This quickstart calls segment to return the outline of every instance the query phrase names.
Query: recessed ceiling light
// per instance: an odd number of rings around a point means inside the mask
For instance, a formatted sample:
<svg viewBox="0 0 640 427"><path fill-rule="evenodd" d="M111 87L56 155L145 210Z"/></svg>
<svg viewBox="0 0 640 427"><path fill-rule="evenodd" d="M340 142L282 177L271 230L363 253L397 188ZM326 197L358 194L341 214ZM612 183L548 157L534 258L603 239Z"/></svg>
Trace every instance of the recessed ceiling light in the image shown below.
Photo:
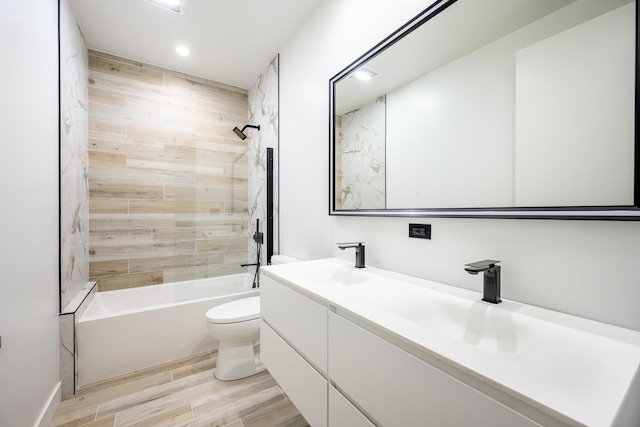
<svg viewBox="0 0 640 427"><path fill-rule="evenodd" d="M190 52L188 48L186 46L182 45L176 47L176 53L177 53L182 56L189 56Z"/></svg>
<svg viewBox="0 0 640 427"><path fill-rule="evenodd" d="M146 0L149 2L158 6L180 13L184 12L184 0Z"/></svg>
<svg viewBox="0 0 640 427"><path fill-rule="evenodd" d="M371 80L379 75L379 73L369 68L362 67L351 73L348 77L360 82L367 82Z"/></svg>

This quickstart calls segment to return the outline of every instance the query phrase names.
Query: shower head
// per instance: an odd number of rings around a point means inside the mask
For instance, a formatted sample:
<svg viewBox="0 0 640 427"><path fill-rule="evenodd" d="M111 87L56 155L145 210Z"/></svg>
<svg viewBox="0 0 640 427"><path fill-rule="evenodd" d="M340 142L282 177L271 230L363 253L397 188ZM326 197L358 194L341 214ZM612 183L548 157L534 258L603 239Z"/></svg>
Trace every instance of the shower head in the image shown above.
<svg viewBox="0 0 640 427"><path fill-rule="evenodd" d="M233 130L236 134L237 136L243 140L246 139L246 135L244 134L242 130L241 130L237 127L236 126Z"/></svg>
<svg viewBox="0 0 640 427"><path fill-rule="evenodd" d="M253 128L258 130L259 132L260 128L260 125L245 125L241 131L238 127L234 127L233 131L234 131L237 136L243 140L247 137L244 131L247 128Z"/></svg>

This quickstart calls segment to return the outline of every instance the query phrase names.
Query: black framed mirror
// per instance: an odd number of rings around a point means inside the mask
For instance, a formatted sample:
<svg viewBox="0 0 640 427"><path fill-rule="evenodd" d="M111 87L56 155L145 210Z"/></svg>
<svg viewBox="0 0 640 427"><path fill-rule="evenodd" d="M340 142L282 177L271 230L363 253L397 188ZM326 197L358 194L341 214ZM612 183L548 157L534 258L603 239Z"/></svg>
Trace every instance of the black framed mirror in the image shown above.
<svg viewBox="0 0 640 427"><path fill-rule="evenodd" d="M637 110L638 51L637 0L439 0L330 79L330 215L361 216L464 217L640 220L640 186L638 175Z"/></svg>

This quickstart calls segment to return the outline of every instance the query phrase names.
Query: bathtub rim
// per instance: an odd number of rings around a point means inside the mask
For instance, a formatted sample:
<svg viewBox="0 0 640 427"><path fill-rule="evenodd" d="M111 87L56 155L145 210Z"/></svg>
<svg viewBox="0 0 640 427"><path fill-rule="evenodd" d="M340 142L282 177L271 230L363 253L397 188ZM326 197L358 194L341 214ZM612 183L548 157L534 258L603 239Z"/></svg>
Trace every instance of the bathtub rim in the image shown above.
<svg viewBox="0 0 640 427"><path fill-rule="evenodd" d="M213 300L220 298L231 297L247 294L247 297L254 296L259 296L259 288L252 288L253 273L237 273L231 275L217 276L209 278L193 279L187 281L166 283L125 289L105 291L98 291L83 311L82 315L77 318L76 323L82 323L142 312L165 309L170 307L184 305L198 301ZM94 304L100 304L100 297L120 293L130 292L143 293L144 291L153 292L152 288L161 287L173 287L192 282L204 282L213 279L220 279L238 276L244 276L244 285L247 288L226 293L181 299L177 301L172 301L160 304L146 305L134 308L116 311L105 309L100 313L94 314L89 314Z"/></svg>

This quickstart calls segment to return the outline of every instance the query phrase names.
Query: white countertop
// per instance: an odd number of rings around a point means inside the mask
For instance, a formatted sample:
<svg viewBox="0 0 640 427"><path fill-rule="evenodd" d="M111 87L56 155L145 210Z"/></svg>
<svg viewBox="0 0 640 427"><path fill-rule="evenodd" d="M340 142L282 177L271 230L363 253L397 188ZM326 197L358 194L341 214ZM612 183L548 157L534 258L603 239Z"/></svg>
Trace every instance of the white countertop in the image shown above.
<svg viewBox="0 0 640 427"><path fill-rule="evenodd" d="M327 304L351 314L355 321L379 329L413 347L414 352L422 352L426 359L434 357L496 389L514 396L522 402L567 424L594 426L614 426L631 388L638 394L640 377L640 332L614 326L507 300L498 305L482 302L480 293L375 268L356 269L352 263L339 259L325 259L264 267L264 274ZM636 408L640 402L631 402Z"/></svg>

